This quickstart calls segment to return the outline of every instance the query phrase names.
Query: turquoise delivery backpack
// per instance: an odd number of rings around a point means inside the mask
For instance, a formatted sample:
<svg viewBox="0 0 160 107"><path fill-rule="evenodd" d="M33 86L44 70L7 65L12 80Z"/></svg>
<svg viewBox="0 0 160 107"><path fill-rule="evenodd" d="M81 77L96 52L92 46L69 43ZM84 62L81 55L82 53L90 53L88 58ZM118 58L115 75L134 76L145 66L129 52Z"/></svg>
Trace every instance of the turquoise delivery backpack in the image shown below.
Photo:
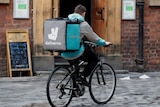
<svg viewBox="0 0 160 107"><path fill-rule="evenodd" d="M71 20L64 18L54 18L56 19L51 19L45 20L44 25L44 48L45 50L58 51L75 51L79 49L80 47L80 24L81 22L77 20Z"/></svg>

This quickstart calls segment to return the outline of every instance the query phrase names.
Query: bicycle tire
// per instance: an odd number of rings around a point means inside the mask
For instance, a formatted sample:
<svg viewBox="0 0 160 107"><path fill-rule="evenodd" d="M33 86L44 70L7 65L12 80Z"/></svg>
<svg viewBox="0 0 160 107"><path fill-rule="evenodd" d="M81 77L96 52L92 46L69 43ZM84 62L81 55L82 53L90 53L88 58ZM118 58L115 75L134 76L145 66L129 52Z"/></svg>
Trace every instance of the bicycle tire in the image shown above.
<svg viewBox="0 0 160 107"><path fill-rule="evenodd" d="M62 67L57 67L50 75L47 81L47 85L46 89L47 97L48 100L50 105L53 107L67 107L71 101L72 100L73 84L73 80L69 74L70 74L70 70L65 67L61 66Z"/></svg>
<svg viewBox="0 0 160 107"><path fill-rule="evenodd" d="M89 88L90 95L94 102L98 104L105 104L110 101L114 94L116 86L116 75L114 70L110 65L106 63L101 63L103 64L98 64L91 74L89 81L89 82L91 86ZM102 75L101 73L102 71ZM103 78L104 76L104 80Z"/></svg>

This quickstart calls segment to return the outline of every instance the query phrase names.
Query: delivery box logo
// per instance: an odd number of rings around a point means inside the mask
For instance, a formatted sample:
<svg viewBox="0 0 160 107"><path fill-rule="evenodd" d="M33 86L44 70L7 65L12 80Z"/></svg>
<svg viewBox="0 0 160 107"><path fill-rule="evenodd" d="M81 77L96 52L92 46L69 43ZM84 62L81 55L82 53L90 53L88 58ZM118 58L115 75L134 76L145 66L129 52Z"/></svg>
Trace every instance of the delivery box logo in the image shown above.
<svg viewBox="0 0 160 107"><path fill-rule="evenodd" d="M51 34L48 34L48 38L51 40L55 40L54 41L57 39L58 33L58 29L59 31L58 27L53 28L51 30Z"/></svg>

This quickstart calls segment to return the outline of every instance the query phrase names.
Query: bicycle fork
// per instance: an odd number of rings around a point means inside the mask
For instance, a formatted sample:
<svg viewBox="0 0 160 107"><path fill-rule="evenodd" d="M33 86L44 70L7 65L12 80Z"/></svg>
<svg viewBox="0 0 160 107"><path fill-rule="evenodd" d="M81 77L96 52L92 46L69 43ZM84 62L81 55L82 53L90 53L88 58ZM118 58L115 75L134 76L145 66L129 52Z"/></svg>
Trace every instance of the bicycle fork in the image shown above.
<svg viewBox="0 0 160 107"><path fill-rule="evenodd" d="M99 71L96 71L97 80L98 80L98 82L100 85L106 85L105 78L104 77L103 69L105 69L103 68L102 63L99 63ZM100 71L100 72L99 72Z"/></svg>

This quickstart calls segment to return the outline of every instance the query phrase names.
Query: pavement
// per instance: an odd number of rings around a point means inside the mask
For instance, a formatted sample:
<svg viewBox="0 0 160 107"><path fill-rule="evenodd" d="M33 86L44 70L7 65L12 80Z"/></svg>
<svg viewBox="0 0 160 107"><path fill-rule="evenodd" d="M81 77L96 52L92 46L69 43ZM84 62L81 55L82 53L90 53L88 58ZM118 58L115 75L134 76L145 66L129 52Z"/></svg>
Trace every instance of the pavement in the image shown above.
<svg viewBox="0 0 160 107"><path fill-rule="evenodd" d="M69 107L160 107L160 72L146 72L142 73L134 72L130 72L126 73L117 73L117 85L115 93L111 101L104 105L99 105L93 102L89 94L89 92L87 89L84 96L77 98L73 98L73 99L70 104ZM0 77L0 107L50 107L50 106L47 100L46 93L46 84L48 76L48 74L42 74L37 76L29 77L11 77L13 78L5 77Z"/></svg>

